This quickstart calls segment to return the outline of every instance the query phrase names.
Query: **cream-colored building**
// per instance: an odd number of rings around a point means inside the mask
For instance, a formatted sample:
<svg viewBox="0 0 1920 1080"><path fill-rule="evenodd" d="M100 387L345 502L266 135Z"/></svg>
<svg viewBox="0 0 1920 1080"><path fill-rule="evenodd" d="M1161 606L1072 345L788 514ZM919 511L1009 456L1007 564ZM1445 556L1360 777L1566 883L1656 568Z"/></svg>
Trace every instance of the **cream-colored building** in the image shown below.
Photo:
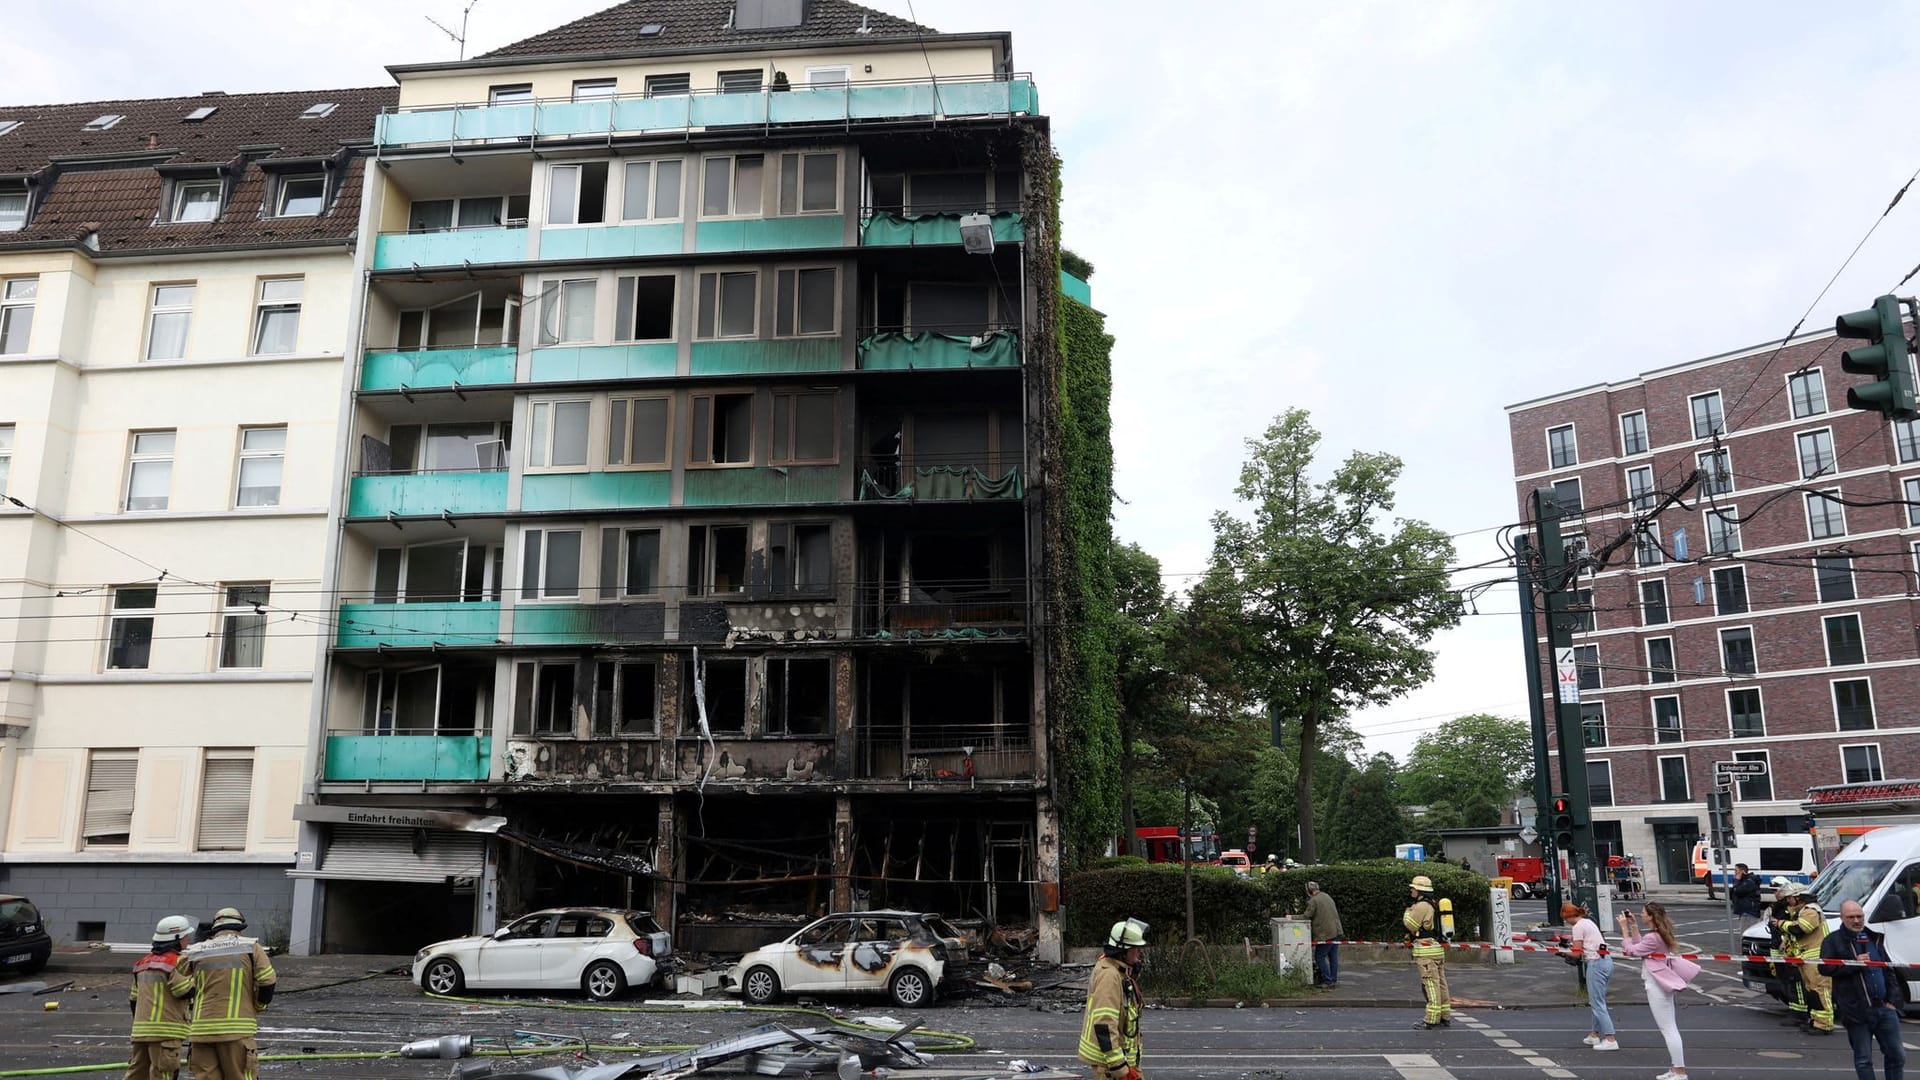
<svg viewBox="0 0 1920 1080"><path fill-rule="evenodd" d="M393 91L359 89L0 108L0 890L34 898L57 940L144 941L158 916L240 906L267 938L285 937L316 643L332 624L322 569L345 353L357 301L353 254L365 143Z"/></svg>

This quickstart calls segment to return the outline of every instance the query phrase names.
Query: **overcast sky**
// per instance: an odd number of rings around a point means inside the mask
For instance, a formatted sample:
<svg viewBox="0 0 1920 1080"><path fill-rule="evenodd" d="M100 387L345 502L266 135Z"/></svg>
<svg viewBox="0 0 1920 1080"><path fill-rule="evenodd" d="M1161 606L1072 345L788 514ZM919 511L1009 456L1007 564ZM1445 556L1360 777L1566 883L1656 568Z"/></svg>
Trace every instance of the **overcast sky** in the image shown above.
<svg viewBox="0 0 1920 1080"><path fill-rule="evenodd" d="M1843 17L1811 4L1348 4L1020 0L879 0L871 6L948 31L1011 30L1016 66L1033 74L1065 163L1065 241L1097 266L1093 295L1116 337L1117 528L1179 574L1204 566L1212 511L1229 506L1245 439L1290 405L1311 409L1330 457L1358 448L1395 452L1407 462L1399 512L1458 534L1463 565L1496 556L1489 528L1517 520L1503 405L1779 338L1790 328L1920 161L1912 120L1920 5L1846 4ZM0 104L386 84L385 64L454 59L456 47L424 17L459 26L461 0L200 1L190 7L117 0L11 3L0 40ZM1521 641L1512 587L1503 587L1440 642L1439 677L1425 690L1356 718L1372 747L1403 753L1418 733L1462 711L1525 715ZM1920 194L1894 211L1807 321L1815 329L1891 288L1920 258ZM469 56L606 7L604 0L480 1L471 14Z"/></svg>

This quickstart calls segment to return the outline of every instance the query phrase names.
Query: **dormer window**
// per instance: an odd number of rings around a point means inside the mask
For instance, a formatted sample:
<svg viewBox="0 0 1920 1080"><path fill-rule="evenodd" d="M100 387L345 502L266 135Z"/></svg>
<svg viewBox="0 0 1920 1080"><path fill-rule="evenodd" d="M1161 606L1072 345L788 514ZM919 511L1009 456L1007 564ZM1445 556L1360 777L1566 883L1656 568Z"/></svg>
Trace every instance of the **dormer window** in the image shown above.
<svg viewBox="0 0 1920 1080"><path fill-rule="evenodd" d="M22 230L25 226L28 207L28 193L23 185L10 186L0 185L0 233Z"/></svg>
<svg viewBox="0 0 1920 1080"><path fill-rule="evenodd" d="M307 216L317 216L324 210L326 189L324 177L317 174L282 177L279 182L275 216L282 217Z"/></svg>
<svg viewBox="0 0 1920 1080"><path fill-rule="evenodd" d="M217 110L218 106L201 106L190 111L184 118L185 122L198 123L210 118Z"/></svg>
<svg viewBox="0 0 1920 1080"><path fill-rule="evenodd" d="M301 114L300 119L311 120L327 117L337 108L337 103L331 102L318 102L311 105Z"/></svg>
<svg viewBox="0 0 1920 1080"><path fill-rule="evenodd" d="M175 223L210 222L218 219L220 211L221 184L219 180L180 180L174 181L169 220Z"/></svg>
<svg viewBox="0 0 1920 1080"><path fill-rule="evenodd" d="M12 120L0 119L0 135L4 135L12 131L21 126L22 121Z"/></svg>
<svg viewBox="0 0 1920 1080"><path fill-rule="evenodd" d="M102 114L82 127L84 131L103 131L111 129L124 119L123 114Z"/></svg>

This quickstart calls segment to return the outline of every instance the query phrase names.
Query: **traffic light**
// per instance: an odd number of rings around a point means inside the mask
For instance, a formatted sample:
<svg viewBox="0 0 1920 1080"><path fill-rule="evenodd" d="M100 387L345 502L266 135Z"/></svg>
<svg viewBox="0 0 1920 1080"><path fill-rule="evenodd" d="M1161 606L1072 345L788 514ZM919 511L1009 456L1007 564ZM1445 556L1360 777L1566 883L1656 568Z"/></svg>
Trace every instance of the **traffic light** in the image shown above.
<svg viewBox="0 0 1920 1080"><path fill-rule="evenodd" d="M1874 376L1874 380L1847 390L1848 407L1856 410L1875 411L1895 420L1910 420L1920 416L1916 406L1914 379L1908 356L1908 347L1899 300L1890 294L1876 298L1872 309L1840 315L1836 321L1836 333L1839 338L1867 340L1869 344L1844 351L1841 357L1842 371Z"/></svg>
<svg viewBox="0 0 1920 1080"><path fill-rule="evenodd" d="M1730 790L1718 789L1709 794L1707 803L1708 807L1711 845L1722 852L1733 848L1734 834L1732 819L1732 796Z"/></svg>
<svg viewBox="0 0 1920 1080"><path fill-rule="evenodd" d="M1574 820L1572 810L1572 800L1566 794L1555 794L1551 800L1551 828L1556 850L1563 852L1571 852L1574 844Z"/></svg>

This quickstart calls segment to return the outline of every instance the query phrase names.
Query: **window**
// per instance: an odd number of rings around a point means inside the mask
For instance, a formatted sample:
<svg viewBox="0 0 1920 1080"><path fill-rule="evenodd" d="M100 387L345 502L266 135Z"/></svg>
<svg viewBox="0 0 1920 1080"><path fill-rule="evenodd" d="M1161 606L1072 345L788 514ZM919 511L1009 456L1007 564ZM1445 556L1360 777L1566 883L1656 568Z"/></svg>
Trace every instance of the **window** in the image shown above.
<svg viewBox="0 0 1920 1080"><path fill-rule="evenodd" d="M320 175L283 176L279 181L276 217L318 216L325 207L326 186L324 177Z"/></svg>
<svg viewBox="0 0 1920 1080"><path fill-rule="evenodd" d="M196 846L200 851L237 851L246 849L250 813L253 760L251 755L216 752L208 752L204 765Z"/></svg>
<svg viewBox="0 0 1920 1080"><path fill-rule="evenodd" d="M803 463L828 463L836 460L836 409L837 393L830 392L778 392L773 395L774 410L771 459L774 464Z"/></svg>
<svg viewBox="0 0 1920 1080"><path fill-rule="evenodd" d="M701 464L747 464L753 461L752 433L753 393L723 393L719 394L695 394L692 399L690 462Z"/></svg>
<svg viewBox="0 0 1920 1080"><path fill-rule="evenodd" d="M23 187L0 187L0 232L19 231L25 227L28 207L28 194ZM0 121L0 134L4 134L4 123Z"/></svg>
<svg viewBox="0 0 1920 1080"><path fill-rule="evenodd" d="M1577 633L1589 633L1594 631L1596 626L1592 589L1574 589L1571 594L1567 611L1569 616L1573 621L1573 631Z"/></svg>
<svg viewBox="0 0 1920 1080"><path fill-rule="evenodd" d="M758 153L709 157L703 163L703 188L701 212L702 217L760 216L763 208L763 193L764 155Z"/></svg>
<svg viewBox="0 0 1920 1080"><path fill-rule="evenodd" d="M1920 421L1895 421L1892 426L1895 434L1898 459L1900 463L1909 463L1920 459Z"/></svg>
<svg viewBox="0 0 1920 1080"><path fill-rule="evenodd" d="M1578 457L1574 425L1568 424L1547 429L1547 436L1550 458L1550 468L1557 469L1570 467L1578 463Z"/></svg>
<svg viewBox="0 0 1920 1080"><path fill-rule="evenodd" d="M1835 471L1836 463L1832 433L1828 428L1815 431L1802 433L1796 436L1800 473L1803 478L1811 478Z"/></svg>
<svg viewBox="0 0 1920 1080"><path fill-rule="evenodd" d="M1603 747L1607 745L1607 734L1604 705L1598 702L1582 702L1579 706L1581 718L1583 747Z"/></svg>
<svg viewBox="0 0 1920 1080"><path fill-rule="evenodd" d="M1817 592L1819 601L1824 603L1847 601L1856 598L1850 556L1817 556L1813 559L1816 572Z"/></svg>
<svg viewBox="0 0 1920 1080"><path fill-rule="evenodd" d="M1743 777L1737 783L1739 799L1743 802L1758 801L1771 801L1773 797L1770 757L1767 751L1736 751L1733 755L1733 761L1756 762L1762 763L1765 771L1756 776ZM1749 827L1743 831L1751 832L1759 831Z"/></svg>
<svg viewBox="0 0 1920 1080"><path fill-rule="evenodd" d="M760 91L762 87L763 71L759 69L746 69L742 70L725 70L718 73L718 88L720 93L750 93Z"/></svg>
<svg viewBox="0 0 1920 1080"><path fill-rule="evenodd" d="M1843 745L1841 749L1844 779L1847 784L1885 780L1878 744L1858 744L1854 745Z"/></svg>
<svg viewBox="0 0 1920 1080"><path fill-rule="evenodd" d="M511 105L529 103L533 101L532 84L505 84L490 87L488 100L490 105Z"/></svg>
<svg viewBox="0 0 1920 1080"><path fill-rule="evenodd" d="M604 662L597 663L592 734L599 737L642 736L657 734L658 708L658 669L654 662Z"/></svg>
<svg viewBox="0 0 1920 1080"><path fill-rule="evenodd" d="M792 152L782 153L778 192L778 212L782 215L838 212L840 190L839 153L831 152Z"/></svg>
<svg viewBox="0 0 1920 1080"><path fill-rule="evenodd" d="M1744 567L1729 567L1712 571L1714 599L1717 614L1723 615L1744 613L1749 609Z"/></svg>
<svg viewBox="0 0 1920 1080"><path fill-rule="evenodd" d="M195 285L191 283L156 285L152 287L145 358L149 360L176 359L184 357L195 293Z"/></svg>
<svg viewBox="0 0 1920 1080"><path fill-rule="evenodd" d="M1727 690L1726 695L1726 730L1736 738L1760 738L1766 734L1766 714L1761 706L1761 690L1755 686L1746 686L1737 690Z"/></svg>
<svg viewBox="0 0 1920 1080"><path fill-rule="evenodd" d="M1842 666L1866 663L1860 616L1856 613L1824 618L1823 625L1829 666Z"/></svg>
<svg viewBox="0 0 1920 1080"><path fill-rule="evenodd" d="M519 662L515 666L514 733L567 737L575 735L576 685L576 664L571 659L549 662Z"/></svg>
<svg viewBox="0 0 1920 1080"><path fill-rule="evenodd" d="M1696 453L1697 467L1701 475L1700 483L1703 494L1711 495L1728 494L1736 489L1730 462L1730 450L1720 449Z"/></svg>
<svg viewBox="0 0 1920 1080"><path fill-rule="evenodd" d="M644 85L645 95L650 98L668 96L687 95L691 93L690 73L678 73L650 75L645 78Z"/></svg>
<svg viewBox="0 0 1920 1080"><path fill-rule="evenodd" d="M0 281L0 355L24 354L28 351L38 281L37 277Z"/></svg>
<svg viewBox="0 0 1920 1080"><path fill-rule="evenodd" d="M20 127L23 122L15 120L0 119L0 135L4 135Z"/></svg>
<svg viewBox="0 0 1920 1080"><path fill-rule="evenodd" d="M769 526L769 553L770 575L775 591L801 594L829 592L834 585L830 526L824 523L786 524L777 523Z"/></svg>
<svg viewBox="0 0 1920 1080"><path fill-rule="evenodd" d="M543 313L539 332L541 345L546 346L568 343L591 343L595 338L597 281L593 279L576 279L546 284L543 293Z"/></svg>
<svg viewBox="0 0 1920 1080"><path fill-rule="evenodd" d="M1588 760L1586 764L1590 806L1610 806L1614 804L1611 776L1611 762L1606 760Z"/></svg>
<svg viewBox="0 0 1920 1080"><path fill-rule="evenodd" d="M106 667L111 670L145 670L149 665L154 623L153 613L157 602L157 586L121 586L113 588Z"/></svg>
<svg viewBox="0 0 1920 1080"><path fill-rule="evenodd" d="M839 308L837 267L784 269L778 270L776 276L776 305L775 337L787 337L830 334L837 332Z"/></svg>
<svg viewBox="0 0 1920 1080"><path fill-rule="evenodd" d="M663 396L634 398L615 398L610 401L607 464L611 467L663 467L667 465L671 432L670 399Z"/></svg>
<svg viewBox="0 0 1920 1080"><path fill-rule="evenodd" d="M1626 470L1627 487L1633 511L1640 512L1649 510L1659 501L1654 492L1654 482L1653 471L1650 466L1643 466Z"/></svg>
<svg viewBox="0 0 1920 1080"><path fill-rule="evenodd" d="M1804 497L1808 522L1810 539L1820 539L1846 535L1844 505L1838 501L1841 493L1836 489L1831 491L1806 493Z"/></svg>
<svg viewBox="0 0 1920 1080"><path fill-rule="evenodd" d="M469 196L455 199L416 200L409 206L408 231L417 233L479 228L516 227L525 225L531 198L525 194Z"/></svg>
<svg viewBox="0 0 1920 1080"><path fill-rule="evenodd" d="M676 275L621 276L617 280L616 322L614 340L619 341L671 341L674 337L677 284Z"/></svg>
<svg viewBox="0 0 1920 1080"><path fill-rule="evenodd" d="M128 511L164 510L168 508L175 433L170 430L132 433L126 495L124 509Z"/></svg>
<svg viewBox="0 0 1920 1080"><path fill-rule="evenodd" d="M304 279L298 278L262 279L259 289L253 349L256 355L286 354L295 352L297 346Z"/></svg>
<svg viewBox="0 0 1920 1080"><path fill-rule="evenodd" d="M0 496L6 495L15 435L15 425L0 425Z"/></svg>
<svg viewBox="0 0 1920 1080"><path fill-rule="evenodd" d="M1683 724L1679 698L1675 696L1654 697L1651 703L1654 722L1655 742L1660 743L1678 742L1683 740Z"/></svg>
<svg viewBox="0 0 1920 1080"><path fill-rule="evenodd" d="M617 95L617 79L595 79L593 80L575 80L572 85L572 100L576 102L610 99Z"/></svg>
<svg viewBox="0 0 1920 1080"><path fill-rule="evenodd" d="M1638 528L1635 533L1635 547L1636 565L1642 567L1658 566L1664 560L1664 550L1662 546L1657 521L1650 521Z"/></svg>
<svg viewBox="0 0 1920 1080"><path fill-rule="evenodd" d="M238 487L235 503L236 507L269 507L279 505L287 434L286 426L242 428L238 465Z"/></svg>
<svg viewBox="0 0 1920 1080"><path fill-rule="evenodd" d="M771 734L808 735L828 735L832 726L832 660L825 658L775 658L767 662L766 713L766 731Z"/></svg>
<svg viewBox="0 0 1920 1080"><path fill-rule="evenodd" d="M597 224L604 222L609 164L603 161L566 165L555 165L550 168L547 198L547 225Z"/></svg>
<svg viewBox="0 0 1920 1080"><path fill-rule="evenodd" d="M1645 644L1648 672L1648 683L1669 683L1675 680L1675 657L1673 639L1668 637L1646 639Z"/></svg>
<svg viewBox="0 0 1920 1080"><path fill-rule="evenodd" d="M702 674L698 680L691 674L684 678L683 730L691 733L697 731L700 713L696 695L697 688L705 705L705 716L709 731L716 733L740 733L745 732L749 699L747 689L748 666L746 660L730 659L724 660L714 659L701 661Z"/></svg>
<svg viewBox="0 0 1920 1080"><path fill-rule="evenodd" d="M125 847L129 844L137 770L138 754L135 750L93 751L89 763L86 798L83 814L82 842L84 847Z"/></svg>
<svg viewBox="0 0 1920 1080"><path fill-rule="evenodd" d="M625 166L622 205L622 219L626 221L650 221L679 220L682 216L682 200L681 195L683 162L677 159L630 161Z"/></svg>
<svg viewBox="0 0 1920 1080"><path fill-rule="evenodd" d="M521 599L577 598L580 594L580 564L583 533L579 530L555 530L527 529L522 532L523 560Z"/></svg>
<svg viewBox="0 0 1920 1080"><path fill-rule="evenodd" d="M473 559L469 559L466 540L412 544L406 547L381 549L376 555L374 597L376 603L410 603L455 602L463 599L463 582L470 586L464 599L479 600L485 588L488 565L485 546L474 545ZM493 598L498 600L500 547L494 547L495 563L493 570Z"/></svg>
<svg viewBox="0 0 1920 1080"><path fill-rule="evenodd" d="M1633 455L1646 452L1649 447L1646 417L1644 410L1622 414L1619 419L1623 455Z"/></svg>
<svg viewBox="0 0 1920 1080"><path fill-rule="evenodd" d="M621 590L624 596L647 596L655 594L660 585L661 553L660 529L626 529L622 539L624 554Z"/></svg>
<svg viewBox="0 0 1920 1080"><path fill-rule="evenodd" d="M754 271L702 272L698 278L699 286L695 337L700 338L751 338L757 335L758 300L757 295L758 273Z"/></svg>
<svg viewBox="0 0 1920 1080"><path fill-rule="evenodd" d="M1716 391L1689 398L1690 403L1693 437L1697 439L1710 437L1725 431L1720 392Z"/></svg>
<svg viewBox="0 0 1920 1080"><path fill-rule="evenodd" d="M337 103L331 102L317 102L306 108L301 115L300 119L310 120L324 118L332 114L337 107Z"/></svg>
<svg viewBox="0 0 1920 1080"><path fill-rule="evenodd" d="M1723 672L1727 674L1754 674L1757 670L1755 647L1751 627L1722 629L1719 633Z"/></svg>
<svg viewBox="0 0 1920 1080"><path fill-rule="evenodd" d="M1741 545L1737 513L1732 509L1720 510L1709 510L1704 514L1708 541L1709 554L1723 554L1741 551Z"/></svg>
<svg viewBox="0 0 1920 1080"><path fill-rule="evenodd" d="M1920 526L1920 478L1908 478L1903 481L1904 498L1907 504L1906 516L1909 526Z"/></svg>
<svg viewBox="0 0 1920 1080"><path fill-rule="evenodd" d="M1644 625L1659 625L1669 621L1669 614L1665 581L1656 579L1640 582L1640 593L1642 620Z"/></svg>
<svg viewBox="0 0 1920 1080"><path fill-rule="evenodd" d="M1583 508L1580 478L1569 478L1555 481L1551 485L1552 498L1563 512L1570 515L1580 513Z"/></svg>
<svg viewBox="0 0 1920 1080"><path fill-rule="evenodd" d="M193 109L182 118L187 122L196 123L204 121L218 111L218 106L201 106Z"/></svg>
<svg viewBox="0 0 1920 1080"><path fill-rule="evenodd" d="M219 217L222 186L220 180L176 180L172 186L172 200L167 220L176 223L210 222Z"/></svg>
<svg viewBox="0 0 1920 1080"><path fill-rule="evenodd" d="M218 664L219 668L262 668L268 618L264 608L270 598L270 585L266 583L227 585L224 589L224 608L221 621L220 652Z"/></svg>
<svg viewBox="0 0 1920 1080"><path fill-rule="evenodd" d="M124 119L124 114L103 114L83 125L83 131L102 131L111 129Z"/></svg>
<svg viewBox="0 0 1920 1080"><path fill-rule="evenodd" d="M1682 802L1689 801L1687 769L1687 762L1685 756L1664 756L1659 758L1659 767L1662 802Z"/></svg>
<svg viewBox="0 0 1920 1080"><path fill-rule="evenodd" d="M805 71L808 87L830 87L845 86L850 82L851 68L846 65L817 67L809 66Z"/></svg>
<svg viewBox="0 0 1920 1080"><path fill-rule="evenodd" d="M1602 683L1598 645L1580 645L1573 648L1579 689L1583 691L1601 689Z"/></svg>
<svg viewBox="0 0 1920 1080"><path fill-rule="evenodd" d="M689 526L688 569L689 573L688 596L740 594L746 590L748 563L748 531L745 525Z"/></svg>
<svg viewBox="0 0 1920 1080"><path fill-rule="evenodd" d="M1794 419L1824 413L1827 409L1822 370L1815 368L1807 371L1791 373L1788 377L1791 413Z"/></svg>
<svg viewBox="0 0 1920 1080"><path fill-rule="evenodd" d="M1837 726L1840 731L1871 730L1876 726L1871 690L1870 680L1864 679L1834 681L1832 685Z"/></svg>
<svg viewBox="0 0 1920 1080"><path fill-rule="evenodd" d="M530 405L531 436L528 440L527 465L529 469L581 468L587 464L591 402L586 400L536 401Z"/></svg>

